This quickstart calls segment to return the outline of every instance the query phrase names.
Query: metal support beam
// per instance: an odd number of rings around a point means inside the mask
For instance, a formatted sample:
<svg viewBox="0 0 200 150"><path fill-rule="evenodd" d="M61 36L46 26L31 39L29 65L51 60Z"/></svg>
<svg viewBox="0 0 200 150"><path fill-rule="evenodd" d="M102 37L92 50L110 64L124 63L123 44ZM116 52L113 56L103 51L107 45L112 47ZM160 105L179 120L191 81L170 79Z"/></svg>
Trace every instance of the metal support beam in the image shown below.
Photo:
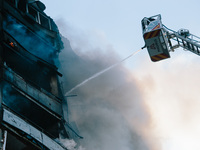
<svg viewBox="0 0 200 150"><path fill-rule="evenodd" d="M0 0L0 65L4 64L3 63L3 55L2 57L3 51L2 45L3 37L3 4L4 0Z"/></svg>
<svg viewBox="0 0 200 150"><path fill-rule="evenodd" d="M5 0L0 0L0 67L2 66L4 65L2 65L3 63L3 55L2 57L3 51L2 43L3 39L3 1ZM6 145L4 138L4 130L2 129L0 129L0 148L1 150L5 150L5 143ZM3 117L2 102L2 88L0 85L0 124L1 124ZM0 68L0 74L2 75L2 69Z"/></svg>
<svg viewBox="0 0 200 150"><path fill-rule="evenodd" d="M6 150L7 134L7 131L2 129L0 129L0 150Z"/></svg>
<svg viewBox="0 0 200 150"><path fill-rule="evenodd" d="M7 132L8 131L4 130L3 141L3 150L6 150L7 137Z"/></svg>

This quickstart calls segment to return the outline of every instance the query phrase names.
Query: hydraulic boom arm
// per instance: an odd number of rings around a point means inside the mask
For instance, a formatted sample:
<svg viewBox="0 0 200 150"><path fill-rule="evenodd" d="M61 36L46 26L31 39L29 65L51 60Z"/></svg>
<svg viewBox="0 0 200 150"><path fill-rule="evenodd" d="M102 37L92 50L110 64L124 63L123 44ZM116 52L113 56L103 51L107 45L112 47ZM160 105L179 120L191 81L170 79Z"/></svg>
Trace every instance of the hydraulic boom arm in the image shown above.
<svg viewBox="0 0 200 150"><path fill-rule="evenodd" d="M170 29L163 25L166 30L168 34L169 45L172 51L175 51L173 50L179 47L181 47L190 51L198 55L200 55L200 37L194 35L190 33L189 32L189 31L185 29L181 29L177 32ZM172 46L172 42L176 42L173 44ZM172 40L174 41L171 41Z"/></svg>

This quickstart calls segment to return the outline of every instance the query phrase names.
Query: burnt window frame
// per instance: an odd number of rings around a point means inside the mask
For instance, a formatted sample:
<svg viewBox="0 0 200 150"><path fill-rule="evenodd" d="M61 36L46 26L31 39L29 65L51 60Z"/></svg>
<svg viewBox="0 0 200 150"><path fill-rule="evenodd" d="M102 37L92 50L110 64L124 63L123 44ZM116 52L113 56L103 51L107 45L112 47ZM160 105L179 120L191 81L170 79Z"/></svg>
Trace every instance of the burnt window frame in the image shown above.
<svg viewBox="0 0 200 150"><path fill-rule="evenodd" d="M34 18L35 21L43 27L49 30L52 30L51 23L51 19L49 17L44 14L43 14L40 12L35 8L29 4L27 3L26 11L30 16Z"/></svg>
<svg viewBox="0 0 200 150"><path fill-rule="evenodd" d="M51 30L51 28L50 19L41 13L39 13L40 21L40 25L50 30Z"/></svg>
<svg viewBox="0 0 200 150"><path fill-rule="evenodd" d="M30 5L27 4L26 9L28 10L26 11L34 20L35 21L38 23L40 23L39 15L38 14L39 12L34 8Z"/></svg>

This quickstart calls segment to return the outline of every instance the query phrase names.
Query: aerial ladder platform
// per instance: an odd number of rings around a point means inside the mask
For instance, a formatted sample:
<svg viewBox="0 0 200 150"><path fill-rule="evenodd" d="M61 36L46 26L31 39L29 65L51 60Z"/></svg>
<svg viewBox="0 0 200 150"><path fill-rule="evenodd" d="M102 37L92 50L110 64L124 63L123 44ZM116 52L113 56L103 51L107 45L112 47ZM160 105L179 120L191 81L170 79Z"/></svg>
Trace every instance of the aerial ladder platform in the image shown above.
<svg viewBox="0 0 200 150"><path fill-rule="evenodd" d="M185 29L181 29L177 31L172 30L166 27L161 21L161 16L160 14L148 18L144 17L141 22L142 26L143 36L145 43L145 47L147 47L148 52L152 61L155 62L165 59L170 58L170 56L169 52L173 51L177 48L181 47L186 50L190 51L198 55L200 55L200 37L197 36L190 33L189 30Z"/></svg>

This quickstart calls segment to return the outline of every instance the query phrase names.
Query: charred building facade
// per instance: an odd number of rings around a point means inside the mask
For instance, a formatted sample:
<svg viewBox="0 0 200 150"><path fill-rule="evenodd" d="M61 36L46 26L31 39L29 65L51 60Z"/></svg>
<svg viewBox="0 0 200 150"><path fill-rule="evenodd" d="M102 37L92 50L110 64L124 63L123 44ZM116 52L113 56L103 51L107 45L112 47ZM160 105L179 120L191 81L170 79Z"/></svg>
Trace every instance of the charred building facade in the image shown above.
<svg viewBox="0 0 200 150"><path fill-rule="evenodd" d="M73 134L78 135L69 124L67 120L67 104L62 93L57 76L63 76L57 71L56 62L59 53L62 48L62 44L57 27L53 20L44 13L45 7L43 3L37 0L0 0L0 80L0 139L1 137L0 148L4 150L29 150L33 149L62 150L67 149L57 140L61 136L64 138L69 138Z"/></svg>

